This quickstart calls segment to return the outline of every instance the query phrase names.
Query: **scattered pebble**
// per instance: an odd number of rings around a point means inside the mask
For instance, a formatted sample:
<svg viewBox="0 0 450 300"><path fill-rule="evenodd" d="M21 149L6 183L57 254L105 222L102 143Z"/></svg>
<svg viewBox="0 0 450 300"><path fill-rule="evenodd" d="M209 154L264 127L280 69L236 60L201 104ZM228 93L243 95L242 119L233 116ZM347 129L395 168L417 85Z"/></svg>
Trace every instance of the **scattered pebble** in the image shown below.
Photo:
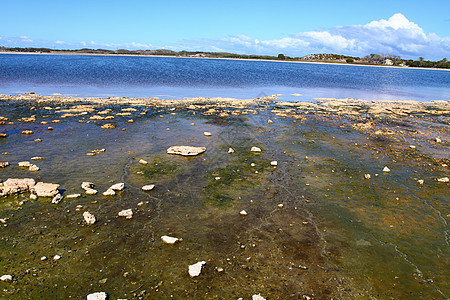
<svg viewBox="0 0 450 300"><path fill-rule="evenodd" d="M254 147L256 146L252 147L250 151L253 152L261 152L262 150L258 147Z"/></svg>
<svg viewBox="0 0 450 300"><path fill-rule="evenodd" d="M199 276L201 272L202 268L203 265L207 263L204 261L200 261L195 264L191 265L189 265L188 270L190 276L193 277Z"/></svg>
<svg viewBox="0 0 450 300"><path fill-rule="evenodd" d="M242 210L241 212L240 210L240 215L246 216L247 214L248 213L244 210Z"/></svg>
<svg viewBox="0 0 450 300"><path fill-rule="evenodd" d="M228 151L228 154L232 154L236 151L234 149L230 147Z"/></svg>
<svg viewBox="0 0 450 300"><path fill-rule="evenodd" d="M57 260L61 259L61 256L59 255L55 255L53 258L53 260Z"/></svg>
<svg viewBox="0 0 450 300"><path fill-rule="evenodd" d="M382 171L387 173L388 172L392 171L386 166L385 166Z"/></svg>
<svg viewBox="0 0 450 300"><path fill-rule="evenodd" d="M423 179L420 179L416 181L421 185L425 184L424 183L424 180Z"/></svg>
<svg viewBox="0 0 450 300"><path fill-rule="evenodd" d="M271 161L270 165L271 163L271 166L277 166L278 165L277 161Z"/></svg>
<svg viewBox="0 0 450 300"><path fill-rule="evenodd" d="M209 132L204 132L203 134L206 136L211 136L213 135Z"/></svg>
<svg viewBox="0 0 450 300"><path fill-rule="evenodd" d="M438 137L436 137L435 140L436 143L440 143L443 141Z"/></svg>
<svg viewBox="0 0 450 300"><path fill-rule="evenodd" d="M416 146L412 145L410 145L409 148L414 149L416 149Z"/></svg>
<svg viewBox="0 0 450 300"><path fill-rule="evenodd" d="M73 199L78 198L82 195L80 194L71 194L64 197L71 199Z"/></svg>
<svg viewBox="0 0 450 300"><path fill-rule="evenodd" d="M114 190L110 188L104 192L103 193L104 196L114 196L116 194Z"/></svg>
<svg viewBox="0 0 450 300"><path fill-rule="evenodd" d="M283 208L284 206L284 204L278 204L279 209L280 208Z"/></svg>
<svg viewBox="0 0 450 300"><path fill-rule="evenodd" d="M149 163L145 160L141 159L139 160L139 164L145 165Z"/></svg>
<svg viewBox="0 0 450 300"><path fill-rule="evenodd" d="M369 174L365 174L364 177L366 179L370 179L371 177L371 175Z"/></svg>
<svg viewBox="0 0 450 300"><path fill-rule="evenodd" d="M267 300L265 298L258 294L256 294L252 296L252 300Z"/></svg>
<svg viewBox="0 0 450 300"><path fill-rule="evenodd" d="M47 257L45 256L43 256L39 259L42 261L48 260L47 259Z"/></svg>

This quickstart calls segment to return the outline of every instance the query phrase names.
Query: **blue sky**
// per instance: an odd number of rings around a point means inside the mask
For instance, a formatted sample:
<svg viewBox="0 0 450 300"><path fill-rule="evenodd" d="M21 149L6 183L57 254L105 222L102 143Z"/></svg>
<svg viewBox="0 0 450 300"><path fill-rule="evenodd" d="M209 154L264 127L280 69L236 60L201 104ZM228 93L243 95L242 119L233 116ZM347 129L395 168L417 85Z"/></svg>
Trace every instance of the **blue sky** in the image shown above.
<svg viewBox="0 0 450 300"><path fill-rule="evenodd" d="M263 54L274 55L281 53L291 56L302 56L313 53L332 53L361 56L371 53L387 53L409 58L422 57L435 60L450 56L450 0L419 1L415 0L339 1L334 0L308 1L242 1L155 1L93 0L87 1L16 0L3 2L1 6L0 46L17 47L46 47L63 49L94 48L117 49L160 49L208 51L223 51L247 54Z"/></svg>

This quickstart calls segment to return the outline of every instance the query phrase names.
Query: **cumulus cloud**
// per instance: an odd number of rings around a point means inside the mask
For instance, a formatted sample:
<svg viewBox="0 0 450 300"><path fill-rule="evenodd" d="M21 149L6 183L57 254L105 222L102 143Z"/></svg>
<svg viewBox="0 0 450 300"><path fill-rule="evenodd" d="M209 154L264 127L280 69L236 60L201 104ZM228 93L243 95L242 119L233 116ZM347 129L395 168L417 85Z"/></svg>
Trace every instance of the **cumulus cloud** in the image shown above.
<svg viewBox="0 0 450 300"><path fill-rule="evenodd" d="M410 21L402 13L396 13L388 19L376 20L364 25L338 26L330 28L326 30L301 32L277 40L259 40L243 35L239 35L218 39L207 39L184 41L172 47L177 50L181 50L214 51L213 49L218 48L224 51L249 54L266 54L275 55L282 52L290 56L302 56L314 53L332 53L359 56L364 56L371 53L398 55L405 58L416 58L422 56L428 59L439 59L450 56L450 37L441 37L433 33L427 33L418 25Z"/></svg>

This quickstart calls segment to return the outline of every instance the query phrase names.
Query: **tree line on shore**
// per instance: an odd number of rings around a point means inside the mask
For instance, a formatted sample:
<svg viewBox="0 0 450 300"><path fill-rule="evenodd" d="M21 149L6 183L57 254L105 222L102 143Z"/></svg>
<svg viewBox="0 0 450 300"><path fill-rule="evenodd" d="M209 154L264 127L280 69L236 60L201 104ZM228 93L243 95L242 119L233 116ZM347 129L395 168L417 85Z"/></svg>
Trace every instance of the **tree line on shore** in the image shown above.
<svg viewBox="0 0 450 300"><path fill-rule="evenodd" d="M331 63L363 64L364 65L385 65L405 67L442 68L450 69L450 63L447 58L437 61L426 60L422 57L417 60L408 59L410 60L403 59L399 56L387 54L370 54L363 57L358 57L334 54L312 54L301 57L292 57L282 54L277 56L261 55L249 55L221 52L184 51L178 52L166 49L150 50L134 50L120 49L116 50L98 49L92 49L86 48L74 50L65 49L67 50L44 48L40 48L0 47L0 52L33 53L64 54L62 53L81 54L122 55L157 55L166 56L189 57L220 58L245 59L275 60L282 61L326 62Z"/></svg>

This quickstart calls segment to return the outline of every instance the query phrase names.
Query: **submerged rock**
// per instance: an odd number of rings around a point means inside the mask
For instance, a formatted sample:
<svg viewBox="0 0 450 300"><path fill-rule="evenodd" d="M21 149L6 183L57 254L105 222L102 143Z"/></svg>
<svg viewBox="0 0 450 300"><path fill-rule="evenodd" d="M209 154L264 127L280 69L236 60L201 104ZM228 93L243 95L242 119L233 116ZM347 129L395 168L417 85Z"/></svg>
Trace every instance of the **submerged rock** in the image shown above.
<svg viewBox="0 0 450 300"><path fill-rule="evenodd" d="M172 154L186 156L193 156L198 155L206 151L206 147L183 146L173 146L169 148L168 147L167 152L168 154Z"/></svg>
<svg viewBox="0 0 450 300"><path fill-rule="evenodd" d="M177 242L178 240L179 242L179 239L174 237L170 237L165 235L163 236L161 236L161 240L165 243L169 244L173 244Z"/></svg>
<svg viewBox="0 0 450 300"><path fill-rule="evenodd" d="M28 170L33 172L38 171L41 169L37 166L33 164L31 164L28 169Z"/></svg>
<svg viewBox="0 0 450 300"><path fill-rule="evenodd" d="M95 293L94 293L87 295L87 300L106 300L108 295L106 294L108 293L102 292L97 292Z"/></svg>
<svg viewBox="0 0 450 300"><path fill-rule="evenodd" d="M118 213L118 216L123 217L125 217L127 219L131 219L133 215L132 209L125 209L127 210L123 210Z"/></svg>
<svg viewBox="0 0 450 300"><path fill-rule="evenodd" d="M58 184L48 183L38 182L32 189L37 195L39 197L54 197L59 193L58 189L60 185Z"/></svg>
<svg viewBox="0 0 450 300"><path fill-rule="evenodd" d="M0 168L4 168L10 165L9 162L0 162Z"/></svg>
<svg viewBox="0 0 450 300"><path fill-rule="evenodd" d="M86 210L83 214L83 217L85 221L88 225L91 225L95 223L96 221L96 220L95 216L87 211Z"/></svg>
<svg viewBox="0 0 450 300"><path fill-rule="evenodd" d="M102 129L112 129L116 128L116 126L112 124L108 123L101 126Z"/></svg>
<svg viewBox="0 0 450 300"><path fill-rule="evenodd" d="M94 195L98 193L98 191L94 189L88 188L90 189L87 189L86 188L85 193L89 195Z"/></svg>
<svg viewBox="0 0 450 300"><path fill-rule="evenodd" d="M18 166L21 167L25 167L29 168L31 165L32 164L28 161L20 161L22 162L18 162Z"/></svg>
<svg viewBox="0 0 450 300"><path fill-rule="evenodd" d="M73 199L78 198L82 195L80 194L71 194L64 197L71 199Z"/></svg>
<svg viewBox="0 0 450 300"><path fill-rule="evenodd" d="M91 182L82 182L81 187L81 188L85 190L94 188L96 186Z"/></svg>
<svg viewBox="0 0 450 300"><path fill-rule="evenodd" d="M190 276L193 277L199 276L201 272L202 268L203 265L207 263L205 261L201 261L191 265L189 265L188 270Z"/></svg>

